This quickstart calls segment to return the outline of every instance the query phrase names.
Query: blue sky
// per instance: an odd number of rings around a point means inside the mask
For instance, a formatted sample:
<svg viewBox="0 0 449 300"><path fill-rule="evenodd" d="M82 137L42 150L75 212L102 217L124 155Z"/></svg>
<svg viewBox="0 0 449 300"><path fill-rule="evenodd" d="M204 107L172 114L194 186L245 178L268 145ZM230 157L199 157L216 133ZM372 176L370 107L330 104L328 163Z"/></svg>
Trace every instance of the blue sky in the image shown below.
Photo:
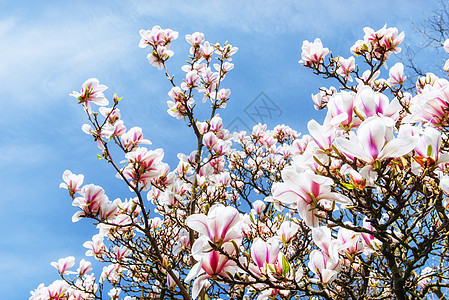
<svg viewBox="0 0 449 300"><path fill-rule="evenodd" d="M130 197L129 191L116 179L110 166L96 158L98 148L80 128L86 121L82 110L68 94L78 89L87 78L95 77L108 86L106 96L111 99L114 92L125 98L119 106L127 128L141 126L145 136L153 142L153 147L162 147L165 151L164 161L175 165L177 152L190 153L193 144L192 135L182 122L166 114L169 86L162 73L147 63L145 50L138 48L140 29L150 29L155 25L179 31L181 37L171 46L176 55L169 61L169 70L180 79L183 75L181 69L189 48L183 36L198 31L203 32L210 42L228 42L240 48L234 59L235 67L225 80L225 87L232 89L231 100L226 110L221 113L225 126L238 117L251 127L255 122L243 111L263 91L282 113L278 118L265 118L270 127L282 122L305 134L307 121L312 117L320 121L325 117L314 110L310 97L321 86L329 86L336 83L323 81L298 64L302 40L320 37L324 45L337 54L348 58L350 45L363 37L363 27L368 26L377 30L386 23L406 32L406 43L414 44L420 39L413 30L412 22L420 23L439 3L419 0L366 2L362 1L187 1L0 1L0 99L2 114L0 121L0 223L0 299L28 299L30 291L43 282L48 284L58 277L50 262L72 254L80 261L86 251L81 245L97 232L88 221L70 222L75 210L65 190L58 189L64 169L85 174L85 182L103 186L110 199Z"/></svg>

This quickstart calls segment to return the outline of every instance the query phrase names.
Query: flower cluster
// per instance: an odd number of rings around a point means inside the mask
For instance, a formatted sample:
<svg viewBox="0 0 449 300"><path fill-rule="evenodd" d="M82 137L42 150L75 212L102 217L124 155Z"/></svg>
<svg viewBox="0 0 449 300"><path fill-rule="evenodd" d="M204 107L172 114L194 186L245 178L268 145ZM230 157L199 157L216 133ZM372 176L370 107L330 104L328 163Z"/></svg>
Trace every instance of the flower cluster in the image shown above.
<svg viewBox="0 0 449 300"><path fill-rule="evenodd" d="M76 259L70 256L51 263L63 279L37 288L29 299L100 299L107 282L112 286L107 293L111 299L118 299L125 292L125 300L138 299L252 298L262 299L335 299L424 298L447 293L449 206L449 106L448 81L431 74L417 80L415 94L404 91L406 78L402 63L395 64L384 79L380 68L392 54L400 51L399 45L405 36L395 28L364 29L365 36L351 48L352 54L363 57L368 67L364 72L353 57L334 57L319 39L303 43L300 63L317 74L336 79L342 86L321 89L312 98L316 109L326 109L323 121L310 120L307 125L308 133L301 135L287 125L279 125L271 130L262 124L255 125L251 132L229 132L217 112L229 103L231 91L221 85L233 65L230 61L238 49L228 44L212 44L199 32L186 35L190 55L186 65L181 68L186 74L178 84L168 72L165 63L173 54L169 44L179 36L177 32L156 26L151 30L142 30L140 47L150 49L149 62L159 69L163 68L171 85L168 114L183 121L192 129L197 148L189 153L179 153L177 165L173 170L163 161L164 149L149 149L143 146L152 143L143 137L141 127L126 129L117 106L121 98L115 97L111 108L102 92L107 88L94 78L85 82L80 93L73 93L85 109L89 123L81 128L95 140L101 152L98 157L107 161L133 194L133 198L109 200L104 189L93 184L83 185L85 177L65 170L61 187L67 189L73 205L79 208L72 221L89 218L97 222L98 233L84 243L86 254L105 264L100 276L94 277L91 264L82 259L77 271L71 271ZM204 119L197 113L195 99L198 95L211 104L211 113ZM120 164L113 155L112 146L122 155ZM102 106L98 113L91 110L89 102Z"/></svg>

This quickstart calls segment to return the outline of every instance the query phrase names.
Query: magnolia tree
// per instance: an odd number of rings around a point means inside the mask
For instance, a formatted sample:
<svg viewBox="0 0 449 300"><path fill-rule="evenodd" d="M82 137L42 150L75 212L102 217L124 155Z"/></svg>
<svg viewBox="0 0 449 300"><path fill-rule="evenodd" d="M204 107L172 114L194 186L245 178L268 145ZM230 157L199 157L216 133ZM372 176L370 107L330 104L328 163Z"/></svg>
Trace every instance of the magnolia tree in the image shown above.
<svg viewBox="0 0 449 300"><path fill-rule="evenodd" d="M414 95L402 90L406 79L401 63L390 66L388 79L380 78L381 70L392 53L397 53L404 36L396 28L364 29L364 38L351 47L352 56L348 58L333 55L319 40L303 42L300 63L316 74L339 81L340 88L321 88L318 94L312 96L316 109L327 109L323 124L313 120L308 122L308 135L301 135L286 125L278 125L272 131L260 123L250 132L229 133L217 113L227 106L231 91L223 87L223 81L234 66L230 61L238 49L228 44L211 44L198 32L185 36L190 48L188 62L181 68L186 74L182 82L176 82L166 67L166 61L174 54L170 47L178 32L156 26L149 30L141 30L140 47L149 49L148 61L163 72L172 86L169 92L168 113L192 129L198 147L190 153L178 153L178 166L170 167L163 161L164 149L150 148L139 127L126 128L118 107L120 99L115 94L110 104L103 92L108 88L96 79L88 79L78 92L72 93L86 112L88 122L81 128L97 142L102 157L134 195L130 198L110 200L101 186L83 183L84 177L65 170L61 187L67 189L73 205L78 208L72 219L73 223L85 218L95 220L99 232L83 244L87 256L105 264L98 276L93 273L91 263L83 259L77 264L72 256L51 263L58 271L60 278L47 286L40 284L29 299L338 299L400 299L447 298L449 288L449 226L448 211L449 177L449 82L430 73L418 79ZM195 109L202 102L211 107L209 117L198 119ZM92 104L101 106L97 112Z"/></svg>

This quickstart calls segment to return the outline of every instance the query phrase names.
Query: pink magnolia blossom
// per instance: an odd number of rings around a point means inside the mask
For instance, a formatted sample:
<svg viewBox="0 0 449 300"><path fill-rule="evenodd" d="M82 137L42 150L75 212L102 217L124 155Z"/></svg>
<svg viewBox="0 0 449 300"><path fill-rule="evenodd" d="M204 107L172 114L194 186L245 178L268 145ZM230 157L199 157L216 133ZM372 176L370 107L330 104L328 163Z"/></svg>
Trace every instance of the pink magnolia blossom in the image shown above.
<svg viewBox="0 0 449 300"><path fill-rule="evenodd" d="M360 120L353 118L355 117L353 111L355 94L349 92L344 91L334 94L333 96L329 97L327 106L328 108L328 113L326 119L330 125L334 126L338 126L347 127L360 124ZM330 146L330 141L327 141L328 146L327 147L329 150ZM323 149L320 145L319 143L320 148Z"/></svg>
<svg viewBox="0 0 449 300"><path fill-rule="evenodd" d="M100 106L99 111L103 116L108 118L108 121L112 124L113 124L121 118L120 110L118 108L114 107L115 108L109 107L101 107Z"/></svg>
<svg viewBox="0 0 449 300"><path fill-rule="evenodd" d="M213 243L225 243L231 240L236 240L241 238L241 231L239 227L240 219L240 213L233 206L225 206L221 204L216 204L210 208L207 216L202 214L193 214L186 219L187 226L205 236Z"/></svg>
<svg viewBox="0 0 449 300"><path fill-rule="evenodd" d="M377 160L381 161L387 158L394 157L399 157L411 152L416 145L417 141L415 137L410 136L406 136L390 139L390 140L386 138L391 137L392 133L385 123L385 119L378 117L372 117L365 120L359 127L357 131L357 135L352 135L349 139L341 138L337 138L334 143L337 148L349 156L358 158L369 164L373 163Z"/></svg>
<svg viewBox="0 0 449 300"><path fill-rule="evenodd" d="M195 70L194 70L187 72L185 80L181 83L181 88L184 90L188 90L193 88L197 88L200 81L200 76L199 76L197 71Z"/></svg>
<svg viewBox="0 0 449 300"><path fill-rule="evenodd" d="M262 214L264 211L266 207L265 203L264 202L260 200L257 200L252 203L253 207L252 212L257 215Z"/></svg>
<svg viewBox="0 0 449 300"><path fill-rule="evenodd" d="M71 271L69 271L67 270L74 266L75 262L75 258L73 256L69 256L69 257L59 259L58 262L51 262L51 266L55 267L61 275L62 274L66 274L64 275L71 274L75 274L75 272Z"/></svg>
<svg viewBox="0 0 449 300"><path fill-rule="evenodd" d="M70 95L78 99L80 104L81 102L90 112L90 102L102 106L108 105L109 101L104 97L103 91L107 89L106 85L99 84L99 80L95 78L91 78L86 81L83 84L80 92L73 91Z"/></svg>
<svg viewBox="0 0 449 300"><path fill-rule="evenodd" d="M119 264L110 264L110 265L103 267L103 269L100 278L100 283L102 283L107 279L111 284L115 284L119 282L120 280L122 269Z"/></svg>
<svg viewBox="0 0 449 300"><path fill-rule="evenodd" d="M80 265L78 269L77 270L78 274L80 277L83 276L88 273L92 270L91 266L91 262L87 261L83 259L80 261Z"/></svg>
<svg viewBox="0 0 449 300"><path fill-rule="evenodd" d="M59 187L62 188L68 189L68 190L71 196L72 195L80 191L81 190L80 188L82 184L84 179L84 175L81 174L77 175L73 174L70 170L65 170L62 177L65 183L61 183Z"/></svg>
<svg viewBox="0 0 449 300"><path fill-rule="evenodd" d="M399 116L399 112L401 108L399 101L395 98L390 102L387 96L381 93L374 92L372 88L368 86L363 86L357 93L355 97L355 105L358 111L362 116L364 118L368 118L374 116L382 116L392 118L395 122Z"/></svg>
<svg viewBox="0 0 449 300"><path fill-rule="evenodd" d="M126 127L122 124L124 124L124 120L118 120L112 125L109 123L104 124L102 128L101 135L101 136L107 138L105 139L109 139L112 137L119 137L125 133L126 131Z"/></svg>
<svg viewBox="0 0 449 300"><path fill-rule="evenodd" d="M141 39L139 43L139 47L141 48L162 46L169 48L171 41L178 38L178 32L174 31L170 29L163 29L159 26L155 26L150 30L140 30Z"/></svg>
<svg viewBox="0 0 449 300"><path fill-rule="evenodd" d="M418 139L418 143L414 150L417 155L415 159L422 167L426 167L427 164L440 164L449 162L449 153L440 154L440 149L442 141L441 133L436 129L429 126L424 129L422 136ZM421 161L421 159L425 159L425 161Z"/></svg>
<svg viewBox="0 0 449 300"><path fill-rule="evenodd" d="M199 256L194 256L199 259L198 263L193 266L189 273L186 277L184 281L187 282L196 277L196 278L193 284L192 293L192 297L195 299L203 287L207 288L210 284L208 279L212 278L216 278L217 276L227 278L231 275L234 275L238 269L237 265L234 261L230 260L224 255L217 251L207 251L209 252L204 252ZM224 251L230 255L232 255L234 251L234 246L229 243L223 245Z"/></svg>
<svg viewBox="0 0 449 300"><path fill-rule="evenodd" d="M350 73L354 71L355 67L355 58L352 56L347 59L346 59L339 57L337 63L338 68L337 68L336 72L341 76L346 78L351 82L353 81L352 76L351 78Z"/></svg>
<svg viewBox="0 0 449 300"><path fill-rule="evenodd" d="M121 294L121 289L119 288L113 288L109 290L108 295L112 300L114 300L118 299L120 292Z"/></svg>
<svg viewBox="0 0 449 300"><path fill-rule="evenodd" d="M335 260L330 257L321 251L317 250L314 250L310 253L308 266L311 271L320 277L320 280L325 284L331 283L337 276L341 269L341 265L339 260Z"/></svg>
<svg viewBox="0 0 449 300"><path fill-rule="evenodd" d="M321 125L313 119L309 121L307 125L310 135L321 150L329 150L331 149L332 141L334 137L334 129L327 123L323 123L325 124Z"/></svg>
<svg viewBox="0 0 449 300"><path fill-rule="evenodd" d="M314 108L317 110L319 110L325 107L327 104L329 100L337 91L335 88L336 87L330 87L329 89L325 88L320 88L320 92L318 94L314 95L313 94L311 95L312 99L315 104Z"/></svg>
<svg viewBox="0 0 449 300"><path fill-rule="evenodd" d="M196 32L192 34L187 34L185 37L186 41L194 47L196 47L200 45L205 39L204 34L199 32ZM193 55L193 51L189 53Z"/></svg>
<svg viewBox="0 0 449 300"><path fill-rule="evenodd" d="M292 221L284 221L281 225L277 233L279 236L281 241L285 243L289 243L299 230L299 225Z"/></svg>
<svg viewBox="0 0 449 300"><path fill-rule="evenodd" d="M419 280L417 283L418 286L422 289L424 289L430 282L434 274L431 274L435 271L430 267L424 267L426 268L422 269L419 279Z"/></svg>
<svg viewBox="0 0 449 300"><path fill-rule="evenodd" d="M322 64L324 61L325 57L329 52L329 48L323 48L323 44L319 38L316 38L313 43L307 41L303 41L301 59L298 63L303 63L305 66L310 67L318 68L320 71L322 68Z"/></svg>
<svg viewBox="0 0 449 300"><path fill-rule="evenodd" d="M398 45L404 40L404 34L403 32L399 34L397 28L387 28L386 25L378 31L374 31L372 28L366 27L363 29L365 33L364 40L360 40L355 43L351 48L351 53L358 55L366 55L368 59L373 59L378 60L382 58L389 58L392 53L398 53L402 50Z"/></svg>
<svg viewBox="0 0 449 300"><path fill-rule="evenodd" d="M93 236L91 241L86 241L82 246L88 249L85 254L87 256L103 257L102 256L105 250L105 246L103 242L104 238L104 236L99 234L97 234Z"/></svg>
<svg viewBox="0 0 449 300"><path fill-rule="evenodd" d="M128 161L128 165L123 169L123 175L126 179L131 180L132 185L139 189L146 191L151 188L151 180L161 175L163 171L163 166L161 162L164 156L163 149L149 150L143 147L139 147L128 153L125 156ZM116 174L118 178L121 178L120 174Z"/></svg>
<svg viewBox="0 0 449 300"><path fill-rule="evenodd" d="M151 65L156 67L160 70L164 67L164 62L168 60L170 57L174 55L174 51L170 50L164 46L157 46L157 48L146 56Z"/></svg>
<svg viewBox="0 0 449 300"><path fill-rule="evenodd" d="M267 265L276 263L280 249L278 241L273 240L269 242L266 242L259 238L256 238L253 243L251 250L251 257L255 264L256 265L250 265L250 270L259 276L267 275Z"/></svg>
<svg viewBox="0 0 449 300"><path fill-rule="evenodd" d="M365 252L369 253L373 251L374 250L376 250L383 244L372 235L368 233L361 233L364 243L368 248L365 248ZM374 232L374 228L368 220L366 216L363 221L363 227L368 230Z"/></svg>
<svg viewBox="0 0 449 300"><path fill-rule="evenodd" d="M141 144L148 144L150 145L151 143L148 139L143 139L143 135L142 130L140 127L132 127L129 131L121 135L121 140L125 149L130 150L131 150Z"/></svg>
<svg viewBox="0 0 449 300"><path fill-rule="evenodd" d="M139 173L148 172L153 173L151 174L154 178L159 172L159 163L163 160L164 152L162 148L159 148L155 150L149 150L143 147L140 147L128 153L124 157L129 161L127 162L137 169L139 169Z"/></svg>
<svg viewBox="0 0 449 300"><path fill-rule="evenodd" d="M122 262L127 260L128 257L132 255L132 250L131 250L125 246L119 246L121 247L116 246L113 249L114 254L115 252L115 258L118 262Z"/></svg>
<svg viewBox="0 0 449 300"><path fill-rule="evenodd" d="M184 228L182 228L179 232L178 237L178 241L173 248L173 252L175 255L179 254L182 250L188 248L190 244L189 234L187 230Z"/></svg>
<svg viewBox="0 0 449 300"><path fill-rule="evenodd" d="M220 68L220 64L214 64L214 67L216 71L221 72L222 75L226 74L228 72L234 68L234 64L227 61L225 63L224 61ZM236 48L235 46L234 48Z"/></svg>
<svg viewBox="0 0 449 300"><path fill-rule="evenodd" d="M47 292L49 293L45 296L49 298L42 298L45 299L58 300L64 297L68 297L70 288L69 284L63 280L56 280L49 286Z"/></svg>
<svg viewBox="0 0 449 300"><path fill-rule="evenodd" d="M331 229L325 226L321 227L313 228L312 231L312 238L315 244L321 249L324 254L328 256L333 258L335 261L338 260L338 254L334 246L334 243L332 237Z"/></svg>
<svg viewBox="0 0 449 300"><path fill-rule="evenodd" d="M363 239L360 233L356 233L350 230L344 228L340 228L338 232L338 236L336 240L335 240L337 248L340 254L356 255L362 253L364 249Z"/></svg>
<svg viewBox="0 0 449 300"><path fill-rule="evenodd" d="M322 176L314 174L312 171L298 172L293 168L287 167L281 172L282 178L284 182L275 184L272 189L273 198L285 204L296 203L299 214L308 226L313 227L318 227L318 218L316 215L316 207L321 204L327 202L331 203L336 202L345 205L349 205L350 201L346 196L331 191L332 179Z"/></svg>
<svg viewBox="0 0 449 300"><path fill-rule="evenodd" d="M402 63L397 63L392 67L390 68L388 81L386 82L390 85L395 85L397 84L402 85L405 81L406 77L404 73L404 67Z"/></svg>
<svg viewBox="0 0 449 300"><path fill-rule="evenodd" d="M238 51L238 47L234 47L231 45L227 43L224 44L226 45L221 46L218 44L215 45L216 49L215 53L222 56L222 59L225 59L230 61L232 60L231 57L233 55ZM214 66L215 68L215 65Z"/></svg>
<svg viewBox="0 0 449 300"><path fill-rule="evenodd" d="M218 116L214 116L210 121L210 130L213 132L217 134L223 131L223 125L222 118L221 118Z"/></svg>
<svg viewBox="0 0 449 300"><path fill-rule="evenodd" d="M161 226L163 222L160 217L156 217L151 219L150 220L150 224L151 228L156 229L160 227Z"/></svg>
<svg viewBox="0 0 449 300"><path fill-rule="evenodd" d="M212 132L207 132L203 137L203 143L207 149L211 150L218 142L219 141L217 136Z"/></svg>
<svg viewBox="0 0 449 300"><path fill-rule="evenodd" d="M413 112L408 121L413 122L417 121L422 123L429 122L438 126L446 126L448 122L449 96L449 81L445 79L440 79L434 75L428 73L425 79L420 77L417 82L417 88L419 88L419 94L415 96L411 99L410 111Z"/></svg>
<svg viewBox="0 0 449 300"><path fill-rule="evenodd" d="M210 44L207 40L203 45L200 46L201 51L204 59L208 62L210 62L212 56L214 52L215 48L212 46Z"/></svg>
<svg viewBox="0 0 449 300"><path fill-rule="evenodd" d="M218 92L214 92L210 94L211 99L219 100L224 103L227 101L231 93L231 90L229 89L220 89ZM223 107L223 108L227 105L225 105L221 107Z"/></svg>
<svg viewBox="0 0 449 300"><path fill-rule="evenodd" d="M190 98L186 103L180 102L167 101L167 107L168 105L167 113L173 117L180 119L186 116L187 114L187 108L190 108L194 102L194 99Z"/></svg>
<svg viewBox="0 0 449 300"><path fill-rule="evenodd" d="M72 222L77 222L80 218L88 216L97 216L101 208L104 203L109 201L107 196L105 194L104 190L99 186L94 185L90 184L83 187L80 192L81 196L74 199L72 203L73 206L78 206L81 210L74 214L72 218Z"/></svg>
<svg viewBox="0 0 449 300"><path fill-rule="evenodd" d="M172 276L169 273L167 276L167 285L169 289L174 289L176 287L176 283ZM175 270L173 270L174 275L179 278L179 272Z"/></svg>

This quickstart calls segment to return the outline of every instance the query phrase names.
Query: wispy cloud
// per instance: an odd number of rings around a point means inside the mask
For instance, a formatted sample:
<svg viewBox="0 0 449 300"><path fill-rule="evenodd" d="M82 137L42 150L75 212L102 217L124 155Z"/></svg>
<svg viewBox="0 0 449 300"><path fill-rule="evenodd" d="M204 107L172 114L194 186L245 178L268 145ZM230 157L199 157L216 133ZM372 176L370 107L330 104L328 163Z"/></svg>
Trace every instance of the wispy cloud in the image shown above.
<svg viewBox="0 0 449 300"><path fill-rule="evenodd" d="M21 19L11 18L0 23L0 33L2 37L0 64L0 78L3 96L0 101L13 98L15 105L24 105L28 106L41 105L58 98L60 93L67 94L73 87L73 81L77 78L85 78L86 74L104 72L112 67L111 62L125 55L129 43L136 43L135 37L129 35L125 26L110 15L99 15L95 18L81 19L72 17L70 11L66 11L56 19L50 20L45 19L28 21L22 15Z"/></svg>

